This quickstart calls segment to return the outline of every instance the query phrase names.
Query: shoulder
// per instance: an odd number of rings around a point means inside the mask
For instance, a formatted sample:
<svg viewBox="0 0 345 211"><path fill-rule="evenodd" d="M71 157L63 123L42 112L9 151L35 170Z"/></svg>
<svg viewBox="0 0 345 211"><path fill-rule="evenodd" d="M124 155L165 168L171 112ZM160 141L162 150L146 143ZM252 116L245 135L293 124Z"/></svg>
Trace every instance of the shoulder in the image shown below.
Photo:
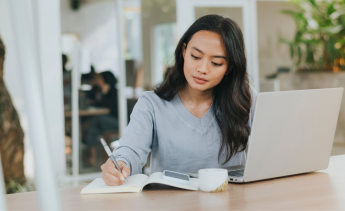
<svg viewBox="0 0 345 211"><path fill-rule="evenodd" d="M117 95L117 91L116 88L115 88L111 86L108 92L106 93L109 95Z"/></svg>
<svg viewBox="0 0 345 211"><path fill-rule="evenodd" d="M155 116L157 112L158 113L163 112L166 113L169 109L169 105L167 105L171 102L166 101L158 96L154 91L146 91L141 94L137 102L134 107L132 114L137 114L139 113L144 114L148 114L151 116Z"/></svg>
<svg viewBox="0 0 345 211"><path fill-rule="evenodd" d="M141 94L136 104L137 107L143 107L146 109L152 110L155 111L161 110L165 110L170 106L168 105L172 103L161 98L153 91L146 91Z"/></svg>
<svg viewBox="0 0 345 211"><path fill-rule="evenodd" d="M160 106L159 105L167 104L165 103L169 102L161 98L153 91L147 91L145 92L144 92L140 95L139 100L150 102L151 104L156 106L156 105Z"/></svg>

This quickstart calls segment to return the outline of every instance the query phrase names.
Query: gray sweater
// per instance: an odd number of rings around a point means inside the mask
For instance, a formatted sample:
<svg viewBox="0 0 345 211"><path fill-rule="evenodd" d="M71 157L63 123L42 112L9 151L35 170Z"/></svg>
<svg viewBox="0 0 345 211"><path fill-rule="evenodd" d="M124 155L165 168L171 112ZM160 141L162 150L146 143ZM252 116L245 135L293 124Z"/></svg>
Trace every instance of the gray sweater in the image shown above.
<svg viewBox="0 0 345 211"><path fill-rule="evenodd" d="M218 156L221 140L221 134L213 112L213 105L201 119L197 118L188 111L177 94L170 102L162 99L152 91L149 92L145 92L141 95L132 112L129 125L125 129L123 136L120 140L120 146L113 151L117 160L124 161L131 169L131 175L141 173L144 165L146 164L148 155L151 151L150 173L161 172L164 170L170 170L180 172L196 172L200 169L205 168L213 168L226 167L236 165L244 165L245 161L245 152L237 152L226 164L222 165L223 159L218 162ZM251 87L252 102L248 124L250 128L252 124L257 94Z"/></svg>

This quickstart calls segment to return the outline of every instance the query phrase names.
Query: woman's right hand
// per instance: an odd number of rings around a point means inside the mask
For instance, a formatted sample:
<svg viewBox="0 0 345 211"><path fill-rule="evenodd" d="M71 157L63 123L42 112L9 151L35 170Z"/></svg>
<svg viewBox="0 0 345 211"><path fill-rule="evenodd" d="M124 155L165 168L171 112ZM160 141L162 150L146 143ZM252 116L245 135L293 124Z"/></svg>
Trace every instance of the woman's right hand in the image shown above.
<svg viewBox="0 0 345 211"><path fill-rule="evenodd" d="M126 165L123 161L117 161L117 163L121 169L122 173L122 174L119 172L115 166L115 165L111 159L108 159L101 167L102 173L102 177L105 183L110 186L116 186L120 185L125 184L124 179L125 178L129 175L130 175L130 167Z"/></svg>

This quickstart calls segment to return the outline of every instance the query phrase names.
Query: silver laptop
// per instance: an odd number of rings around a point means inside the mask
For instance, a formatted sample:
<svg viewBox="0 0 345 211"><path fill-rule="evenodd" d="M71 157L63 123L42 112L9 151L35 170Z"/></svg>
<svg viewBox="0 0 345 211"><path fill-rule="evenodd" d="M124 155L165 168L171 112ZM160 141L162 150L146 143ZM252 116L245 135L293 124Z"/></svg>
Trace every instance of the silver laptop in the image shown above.
<svg viewBox="0 0 345 211"><path fill-rule="evenodd" d="M322 89L263 93L259 93L256 104L251 134L249 138L249 144L246 162L245 166L235 166L228 169L229 178L229 182L243 183L316 171L326 169L328 165L339 113L343 92L343 88L331 88L329 89Z"/></svg>

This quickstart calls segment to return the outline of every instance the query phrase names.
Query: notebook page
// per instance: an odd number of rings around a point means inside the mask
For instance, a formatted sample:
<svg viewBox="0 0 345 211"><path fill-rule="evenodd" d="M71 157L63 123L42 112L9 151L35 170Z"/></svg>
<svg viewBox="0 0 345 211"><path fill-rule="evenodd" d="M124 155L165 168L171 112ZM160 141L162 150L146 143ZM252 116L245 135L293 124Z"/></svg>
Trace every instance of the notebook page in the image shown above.
<svg viewBox="0 0 345 211"><path fill-rule="evenodd" d="M107 186L102 178L98 178L96 179L84 188L82 189L81 194L94 193L105 193L126 192L139 192L142 185L148 177L149 176L147 176L143 174L135 174L137 175L129 176L126 178L128 183L118 186Z"/></svg>
<svg viewBox="0 0 345 211"><path fill-rule="evenodd" d="M161 172L155 172L146 180L142 187L142 189L145 185L153 183L156 183L168 185L174 187L190 190L198 190L199 181L195 178L190 178L190 184L188 185L174 182L163 179L163 173Z"/></svg>

